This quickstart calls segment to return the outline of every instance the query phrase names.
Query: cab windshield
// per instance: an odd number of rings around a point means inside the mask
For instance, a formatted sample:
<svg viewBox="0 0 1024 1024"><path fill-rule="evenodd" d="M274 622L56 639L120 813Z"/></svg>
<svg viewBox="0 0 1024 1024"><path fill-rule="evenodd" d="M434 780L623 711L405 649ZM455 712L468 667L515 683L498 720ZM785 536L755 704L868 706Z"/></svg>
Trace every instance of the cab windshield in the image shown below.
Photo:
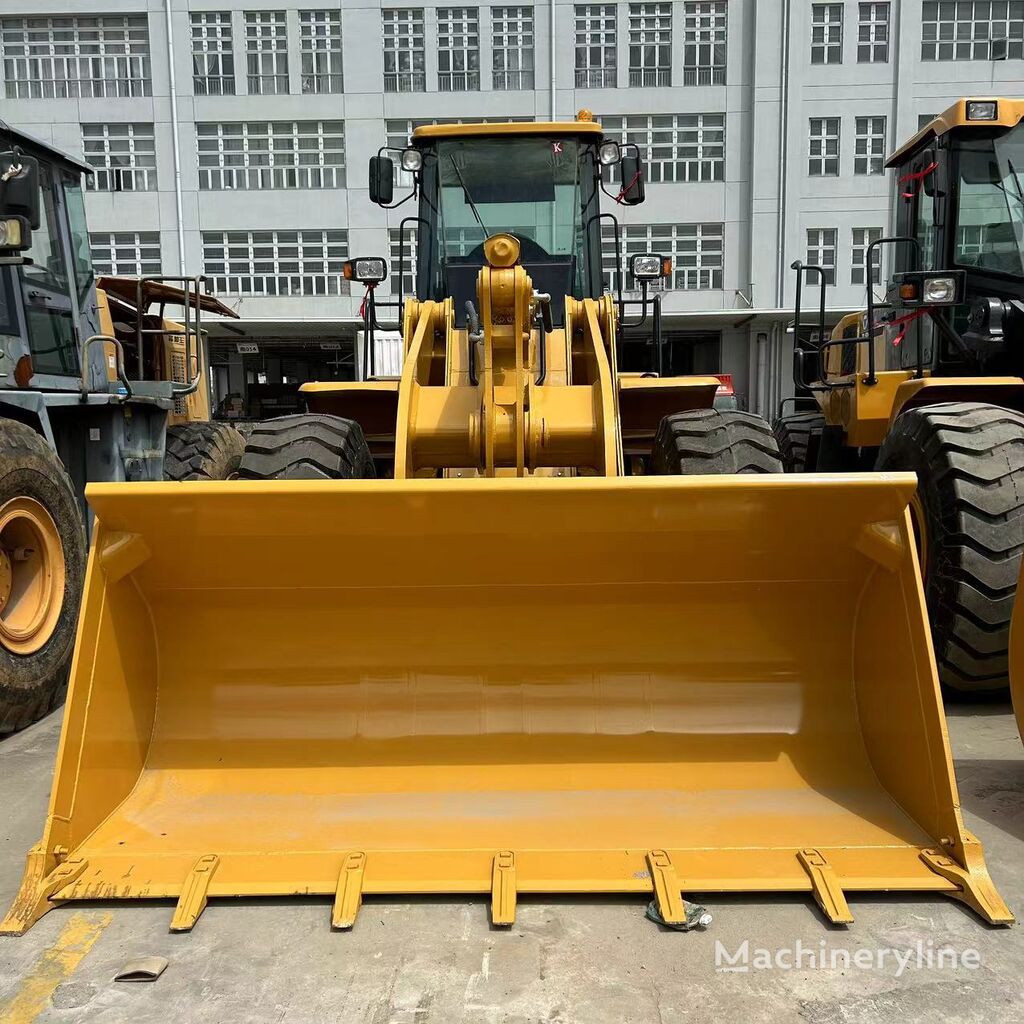
<svg viewBox="0 0 1024 1024"><path fill-rule="evenodd" d="M1024 142L1024 121L1008 132L984 138L973 132L958 141L960 176L959 177L957 229L954 258L957 265L980 268L1015 277L1024 276Z"/></svg>
<svg viewBox="0 0 1024 1024"><path fill-rule="evenodd" d="M503 136L442 139L425 152L420 209L420 231L426 230L428 239L419 272L418 293L438 300L452 294L456 299L456 316L460 315L461 293L475 284L475 274L484 261L482 242L499 231L514 234L521 242L521 259L538 289L550 291L555 296L600 294L600 226L595 216L598 212L598 180L594 145L571 137Z"/></svg>
<svg viewBox="0 0 1024 1024"><path fill-rule="evenodd" d="M507 139L469 139L440 142L437 152L440 186L441 242L445 258L467 256L489 236L499 232L514 233L522 243L524 261L551 256L570 256L577 253L582 230L580 192L580 145L574 140L539 138Z"/></svg>

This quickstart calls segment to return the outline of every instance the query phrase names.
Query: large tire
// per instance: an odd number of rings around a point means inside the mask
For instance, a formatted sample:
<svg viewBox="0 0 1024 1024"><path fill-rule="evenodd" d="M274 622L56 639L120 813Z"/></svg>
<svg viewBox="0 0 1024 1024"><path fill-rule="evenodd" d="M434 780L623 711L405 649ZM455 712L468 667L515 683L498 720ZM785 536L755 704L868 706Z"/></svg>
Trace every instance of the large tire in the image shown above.
<svg viewBox="0 0 1024 1024"><path fill-rule="evenodd" d="M674 414L661 419L652 452L652 472L656 475L674 475L782 473L783 466L776 440L768 423L760 415L734 410L701 409Z"/></svg>
<svg viewBox="0 0 1024 1024"><path fill-rule="evenodd" d="M176 481L195 480L228 480L236 474L245 448L245 439L235 428L227 424L212 422L191 422L168 427L165 447L164 470L164 479Z"/></svg>
<svg viewBox="0 0 1024 1024"><path fill-rule="evenodd" d="M63 702L66 691L84 577L86 551L85 536L79 501L59 457L34 430L18 422L0 419L0 576L4 580L0 588L0 735L27 727ZM42 572L52 588L48 605L35 590L26 590L25 582L34 582ZM33 530L42 523L52 539L54 554ZM43 614L47 605L52 614Z"/></svg>
<svg viewBox="0 0 1024 1024"><path fill-rule="evenodd" d="M876 469L916 471L919 483L914 517L924 520L922 546L926 596L940 680L948 690L974 694L1002 690L1007 686L1009 627L1024 546L1024 414L987 404L964 402L909 410L898 417L879 452Z"/></svg>
<svg viewBox="0 0 1024 1024"><path fill-rule="evenodd" d="M820 433L826 424L824 418L818 411L812 412L797 412L778 417L773 424L773 431L786 472L795 473L807 472L808 449L813 436Z"/></svg>
<svg viewBox="0 0 1024 1024"><path fill-rule="evenodd" d="M371 478L375 476L374 464L361 428L357 422L330 415L296 414L266 421L257 425L250 435L240 464L239 477L243 479L348 479Z"/></svg>

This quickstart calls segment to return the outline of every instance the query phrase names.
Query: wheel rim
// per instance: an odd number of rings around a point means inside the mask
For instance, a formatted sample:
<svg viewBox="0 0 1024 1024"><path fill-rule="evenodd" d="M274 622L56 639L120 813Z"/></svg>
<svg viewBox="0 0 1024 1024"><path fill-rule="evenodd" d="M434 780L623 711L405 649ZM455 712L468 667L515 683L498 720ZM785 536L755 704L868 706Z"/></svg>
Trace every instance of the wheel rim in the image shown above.
<svg viewBox="0 0 1024 1024"><path fill-rule="evenodd" d="M0 645L16 655L30 655L43 647L53 634L59 620L64 598L65 580L65 561L59 534L54 521L42 504L32 498L18 497L0 507Z"/></svg>
<svg viewBox="0 0 1024 1024"><path fill-rule="evenodd" d="M911 499L909 507L922 579L927 578L928 543L927 522L925 511L919 494L916 490Z"/></svg>

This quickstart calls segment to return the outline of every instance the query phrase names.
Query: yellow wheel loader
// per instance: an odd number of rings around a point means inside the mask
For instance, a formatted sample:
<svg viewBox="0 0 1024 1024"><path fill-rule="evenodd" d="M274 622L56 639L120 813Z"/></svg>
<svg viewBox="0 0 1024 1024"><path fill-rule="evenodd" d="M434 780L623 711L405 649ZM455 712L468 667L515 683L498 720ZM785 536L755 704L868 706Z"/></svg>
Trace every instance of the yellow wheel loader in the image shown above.
<svg viewBox="0 0 1024 1024"><path fill-rule="evenodd" d="M401 306L405 358L400 379L307 385L310 414L267 422L253 434L233 483L94 485L87 494L96 518L73 676L48 819L2 931L18 935L56 904L71 900L173 898L172 931L191 930L210 898L311 893L333 899L332 926L353 928L364 894L485 893L494 925L511 925L522 894L631 892L650 899L649 916L675 929L708 924L708 914L683 893L785 891L811 894L829 922L850 922L849 894L880 889L960 898L988 922L1012 921L960 816L908 509L916 481L907 473L815 477L783 475L769 431L756 417L712 409L719 380L619 374L621 330L658 308L647 301L632 322L602 284L599 237L602 166L620 162L621 201L643 198L640 154L621 152L591 119L574 122L420 128L399 159L416 180L416 293ZM376 326L372 288L388 271L381 258L353 259L346 272L371 289L364 307L369 342ZM394 207L393 160L383 152L371 161L371 199ZM666 271L659 254L641 254L631 268L637 280Z"/></svg>
<svg viewBox="0 0 1024 1024"><path fill-rule="evenodd" d="M84 497L86 482L225 477L237 469L245 442L233 428L210 422L201 322L202 312L237 315L201 291L199 279L94 278L82 194L82 176L93 170L46 144L4 126L0 132L0 735L25 727L61 703L68 676L85 567L88 518ZM183 324L164 316L168 307L184 309Z"/></svg>
<svg viewBox="0 0 1024 1024"><path fill-rule="evenodd" d="M872 242L868 249L868 309L841 319L825 342L811 344L809 334L825 339L823 272L796 262L798 307L794 372L798 394L810 396L805 406L775 420L774 431L789 472L877 469L915 472L920 486L911 504L940 678L948 690L969 694L1006 688L1008 634L1024 538L1024 100L963 99L928 124L887 160L893 172L896 235ZM801 321L800 287L806 275L822 283L818 323ZM883 250L894 254L895 270L880 303L873 292Z"/></svg>

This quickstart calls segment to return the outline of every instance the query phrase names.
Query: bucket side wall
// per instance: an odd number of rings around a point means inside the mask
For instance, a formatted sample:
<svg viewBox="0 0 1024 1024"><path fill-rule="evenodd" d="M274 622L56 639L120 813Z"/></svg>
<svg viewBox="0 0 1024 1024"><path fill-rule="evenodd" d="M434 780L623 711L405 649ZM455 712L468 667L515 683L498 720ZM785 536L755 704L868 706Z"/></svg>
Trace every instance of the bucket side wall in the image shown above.
<svg viewBox="0 0 1024 1024"><path fill-rule="evenodd" d="M136 579L130 575L110 583L100 557L111 538L98 520L94 529L57 762L46 841L47 849L60 844L72 851L130 794L142 771L153 732L157 698L157 653L152 618Z"/></svg>

